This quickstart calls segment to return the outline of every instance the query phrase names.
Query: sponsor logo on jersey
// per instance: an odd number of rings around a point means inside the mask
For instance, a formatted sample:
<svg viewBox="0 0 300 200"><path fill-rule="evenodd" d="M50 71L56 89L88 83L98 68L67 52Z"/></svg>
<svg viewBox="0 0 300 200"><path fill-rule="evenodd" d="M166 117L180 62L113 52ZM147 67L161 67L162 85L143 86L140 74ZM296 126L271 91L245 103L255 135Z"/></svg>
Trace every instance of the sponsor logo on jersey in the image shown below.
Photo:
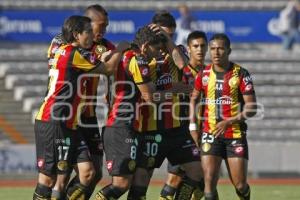
<svg viewBox="0 0 300 200"><path fill-rule="evenodd" d="M168 85L172 83L172 76L170 74L166 73L167 74L164 74L161 76L159 78L156 82L156 86L163 86Z"/></svg>
<svg viewBox="0 0 300 200"><path fill-rule="evenodd" d="M221 97L217 99L211 99L207 98L202 100L202 103L206 105L231 105L232 103L232 98L228 96L225 96Z"/></svg>

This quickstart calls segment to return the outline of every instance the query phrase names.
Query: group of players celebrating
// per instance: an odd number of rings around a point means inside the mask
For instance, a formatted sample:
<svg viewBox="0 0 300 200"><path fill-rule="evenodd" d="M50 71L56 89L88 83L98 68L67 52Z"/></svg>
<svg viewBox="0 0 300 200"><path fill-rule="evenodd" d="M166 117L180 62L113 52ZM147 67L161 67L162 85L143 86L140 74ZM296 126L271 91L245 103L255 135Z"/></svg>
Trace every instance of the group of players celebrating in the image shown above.
<svg viewBox="0 0 300 200"><path fill-rule="evenodd" d="M116 46L104 38L108 21L108 14L101 5L91 5L85 11L85 16L72 16L66 19L62 28L62 32L53 39L48 51L49 80L47 93L36 117L35 126L38 180L32 200L85 200L90 198L97 184L102 177L102 159L104 150L107 170L112 178L112 182L97 192L95 200L109 200L118 199L128 191L127 200L145 200L148 186L154 169L160 167L165 159L168 159L168 178L158 198L162 200L201 200L214 200L219 199L217 187L221 162L225 160L229 175L238 196L242 200L250 200L250 188L247 182L248 147L246 137L247 126L244 120L256 114L256 99L251 77L247 70L229 60L231 50L229 37L222 33L215 34L208 41L204 32L195 30L187 36L187 50L181 45L175 45L172 38L176 28L176 21L168 11L159 11L152 17L152 22L138 29L132 42L121 42ZM105 105L109 110L104 128L99 128L95 111L97 104L97 86L105 83L108 91ZM211 64L203 64L209 47ZM107 76L107 83L100 80L100 74ZM76 175L71 177L73 169Z"/></svg>

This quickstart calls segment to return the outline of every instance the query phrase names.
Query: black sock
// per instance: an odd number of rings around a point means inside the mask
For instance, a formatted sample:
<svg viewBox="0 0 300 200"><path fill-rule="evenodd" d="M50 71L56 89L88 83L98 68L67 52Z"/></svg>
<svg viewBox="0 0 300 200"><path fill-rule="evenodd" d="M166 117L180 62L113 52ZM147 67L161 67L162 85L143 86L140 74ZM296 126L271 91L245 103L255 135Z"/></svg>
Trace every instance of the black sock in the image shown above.
<svg viewBox="0 0 300 200"><path fill-rule="evenodd" d="M33 200L49 200L51 199L51 195L52 191L51 187L48 187L44 185L38 183L35 189L34 195L33 196Z"/></svg>
<svg viewBox="0 0 300 200"><path fill-rule="evenodd" d="M121 197L126 191L126 189L119 188L114 186L111 184L107 186L101 189L101 190L97 192L96 196L96 200L102 200L111 199L109 198L117 199Z"/></svg>
<svg viewBox="0 0 300 200"><path fill-rule="evenodd" d="M240 191L236 189L236 192L240 199L241 200L250 200L250 195L251 193L250 188L250 187L247 183L247 186L241 191Z"/></svg>
<svg viewBox="0 0 300 200"><path fill-rule="evenodd" d="M215 192L209 193L204 193L205 199L206 200L219 200L217 189Z"/></svg>
<svg viewBox="0 0 300 200"><path fill-rule="evenodd" d="M63 191L52 190L51 200L64 200L65 198L65 192Z"/></svg>
<svg viewBox="0 0 300 200"><path fill-rule="evenodd" d="M166 183L161 191L160 195L160 199L162 200L163 199L168 200L172 200L175 194L177 189L167 184Z"/></svg>
<svg viewBox="0 0 300 200"><path fill-rule="evenodd" d="M76 183L78 184L74 184L72 187L68 187L67 190L67 198L65 199L70 200L76 200L80 198L86 199L85 198L86 189L87 187L79 183Z"/></svg>
<svg viewBox="0 0 300 200"><path fill-rule="evenodd" d="M180 184L178 188L174 199L177 200L190 200L191 197L193 192L195 189L199 184L199 182L193 180L188 177L185 177Z"/></svg>
<svg viewBox="0 0 300 200"><path fill-rule="evenodd" d="M141 200L146 199L146 195L148 187L136 186L132 185L128 193L127 200Z"/></svg>
<svg viewBox="0 0 300 200"><path fill-rule="evenodd" d="M102 177L102 176L96 179L94 178L90 184L86 187L85 194L85 198L88 199L90 198L93 193L96 186L98 182ZM79 184L80 182L78 178L78 176L75 176L69 183L67 187L67 191L69 187L70 188L74 187L75 184Z"/></svg>

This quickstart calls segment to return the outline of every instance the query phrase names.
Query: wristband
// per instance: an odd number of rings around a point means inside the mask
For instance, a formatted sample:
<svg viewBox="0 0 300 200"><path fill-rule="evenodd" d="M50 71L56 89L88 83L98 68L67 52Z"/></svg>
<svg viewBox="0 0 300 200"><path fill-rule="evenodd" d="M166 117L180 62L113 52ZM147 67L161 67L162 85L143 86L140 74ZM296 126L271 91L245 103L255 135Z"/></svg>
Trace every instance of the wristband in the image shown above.
<svg viewBox="0 0 300 200"><path fill-rule="evenodd" d="M190 123L189 126L189 131L196 131L197 129L197 124L195 123Z"/></svg>

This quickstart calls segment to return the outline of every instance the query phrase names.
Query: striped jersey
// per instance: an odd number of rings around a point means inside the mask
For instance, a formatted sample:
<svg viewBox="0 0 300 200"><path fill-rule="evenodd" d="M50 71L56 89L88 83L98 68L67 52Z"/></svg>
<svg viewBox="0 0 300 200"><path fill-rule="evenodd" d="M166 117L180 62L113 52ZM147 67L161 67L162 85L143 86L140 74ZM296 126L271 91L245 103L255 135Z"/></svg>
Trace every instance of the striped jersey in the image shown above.
<svg viewBox="0 0 300 200"><path fill-rule="evenodd" d="M95 111L97 102L97 89L99 84L99 80L100 76L98 74L96 75L89 76L89 79L87 80L86 101L86 105L83 113L83 117L95 117L96 115ZM113 50L115 49L115 46L109 41L103 38L100 42L94 44L92 48L92 52L95 52L95 54L101 54L106 51ZM109 76L106 77L108 81L106 86L108 91L110 91L110 84L109 80L110 80ZM107 94L106 99L107 104L109 101L109 97Z"/></svg>
<svg viewBox="0 0 300 200"><path fill-rule="evenodd" d="M242 111L244 104L243 95L251 95L255 93L253 84L251 76L247 70L238 65L234 63L230 63L230 68L224 72L220 73L215 71L212 65L206 66L202 73L200 71L196 77L194 88L199 91L203 93L202 104L203 102L205 106L204 115L203 132L212 133L215 128L217 123L227 118L236 116ZM247 130L247 126L245 122L235 123L228 127L223 136L225 138L241 138L242 134Z"/></svg>
<svg viewBox="0 0 300 200"><path fill-rule="evenodd" d="M184 115L184 110L181 105L181 96L177 95L170 94L170 98L163 102L159 104L154 104L148 105L140 98L139 103L134 129L139 132L162 130L181 127L183 121L179 118ZM173 60L168 54L166 57L161 60L155 61L155 60L149 65L150 67L151 80L155 85L157 90L166 90L171 88L173 83L182 81L182 70L178 69Z"/></svg>
<svg viewBox="0 0 300 200"><path fill-rule="evenodd" d="M196 76L203 67L202 66L198 66L194 67L189 64L183 68L183 74L182 79L183 83L187 84L188 85L192 85L192 86L194 85L194 81Z"/></svg>
<svg viewBox="0 0 300 200"><path fill-rule="evenodd" d="M99 82L99 74L86 74L83 76L87 78L86 88L85 103L85 108L83 109L83 113L82 117L87 117L87 118L96 116L95 111L95 109L97 101L97 90ZM66 42L63 37L61 33L60 33L55 36L51 42L50 46L48 49L48 67L51 68L51 67L56 50L61 46L66 44ZM95 41L92 48L91 47L91 52L95 53L96 56L101 56L102 53L109 50L114 50L115 46L111 42L104 38L102 38L99 42L95 43ZM108 91L109 91L110 82L109 84L109 81L107 85ZM109 98L107 94L106 98L106 102L107 100L107 103ZM107 80L109 80L109 77L107 77Z"/></svg>
<svg viewBox="0 0 300 200"><path fill-rule="evenodd" d="M62 45L55 51L49 71L48 87L46 95L37 115L35 119L39 120L53 122L65 123L67 128L76 129L78 122L78 118L82 111L82 107L81 104L86 93L86 89L87 79L81 76L83 73L93 69L98 64L94 54L81 48L72 46L73 45Z"/></svg>
<svg viewBox="0 0 300 200"><path fill-rule="evenodd" d="M149 63L143 57L136 55L135 51L131 50L127 50L123 55L122 59L114 76L115 80L112 87L112 105L109 112L107 121L106 126L115 127L132 127L135 119L136 104L138 100L141 95L137 86L139 84L144 84L151 81L150 76Z"/></svg>

